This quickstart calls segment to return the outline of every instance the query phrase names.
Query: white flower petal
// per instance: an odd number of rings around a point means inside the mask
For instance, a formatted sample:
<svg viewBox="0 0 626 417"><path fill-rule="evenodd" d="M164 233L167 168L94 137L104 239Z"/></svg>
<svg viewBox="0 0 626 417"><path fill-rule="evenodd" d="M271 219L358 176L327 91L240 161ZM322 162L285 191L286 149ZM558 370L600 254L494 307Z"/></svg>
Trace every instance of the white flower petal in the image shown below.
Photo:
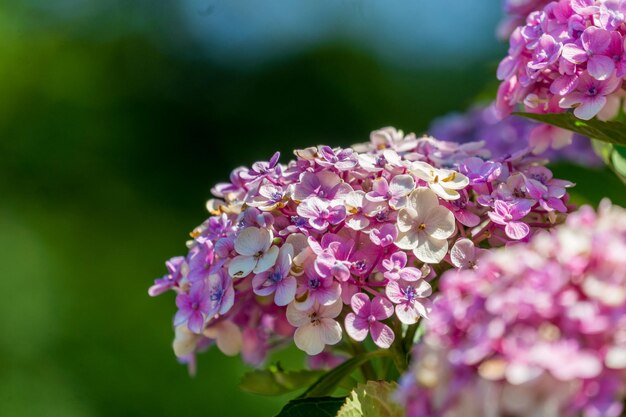
<svg viewBox="0 0 626 417"><path fill-rule="evenodd" d="M323 342L327 345L334 345L340 342L342 338L342 329L339 323L332 319L328 318L324 318L320 320L318 327L320 327L320 332Z"/></svg>
<svg viewBox="0 0 626 417"><path fill-rule="evenodd" d="M343 307L343 303L339 300L338 300L333 303L329 305L320 305L318 309L318 316L325 318L335 318L340 314Z"/></svg>
<svg viewBox="0 0 626 417"><path fill-rule="evenodd" d="M400 232L396 239L395 244L398 248L406 250L410 250L414 249L418 246L419 242L419 233L414 229L412 229L407 232Z"/></svg>
<svg viewBox="0 0 626 417"><path fill-rule="evenodd" d="M445 256L448 250L448 244L447 240L441 240L427 237L418 243L420 244L413 251L416 257L422 262L435 264L441 262Z"/></svg>
<svg viewBox="0 0 626 417"><path fill-rule="evenodd" d="M264 234L262 230L256 227L249 227L240 232L235 241L235 249L239 255L252 256L260 251L264 251L267 242L271 240L269 233L266 229Z"/></svg>
<svg viewBox="0 0 626 417"><path fill-rule="evenodd" d="M455 200L460 198L460 194L456 190L445 188L439 183L431 183L430 188L440 197L445 200Z"/></svg>
<svg viewBox="0 0 626 417"><path fill-rule="evenodd" d="M323 330L321 325L315 325L308 323L296 329L294 336L294 341L297 347L305 352L309 355L317 355L323 351L325 344L323 340Z"/></svg>
<svg viewBox="0 0 626 417"><path fill-rule="evenodd" d="M309 316L311 312L310 310L304 311L300 310L295 307L294 303L290 303L287 307L286 313L286 317L288 321L292 326L297 327L302 326L310 321Z"/></svg>
<svg viewBox="0 0 626 417"><path fill-rule="evenodd" d="M406 175L399 175L393 178L389 185L389 190L393 196L404 196L409 194L415 187L415 181L412 176L404 174Z"/></svg>
<svg viewBox="0 0 626 417"><path fill-rule="evenodd" d="M409 206L414 206L412 207L417 213L417 217L421 219L424 214L439 206L439 200L436 194L428 188L424 187L415 190L410 194L409 199Z"/></svg>
<svg viewBox="0 0 626 417"><path fill-rule="evenodd" d="M455 230L455 218L452 212L444 206L439 206L429 212L424 222L426 226L424 232L428 235L436 239L445 239L451 236Z"/></svg>
<svg viewBox="0 0 626 417"><path fill-rule="evenodd" d="M240 256L242 255L236 257L231 260L228 269L229 275L234 278L241 278L246 276L256 267L257 261L251 256Z"/></svg>
<svg viewBox="0 0 626 417"><path fill-rule="evenodd" d="M407 232L413 228L418 226L417 222L416 224L417 215L416 211L409 207L402 209L398 212L397 227L400 232Z"/></svg>
<svg viewBox="0 0 626 417"><path fill-rule="evenodd" d="M257 263L253 270L254 273L259 273L267 271L270 268L275 265L279 253L279 249L277 246L273 246L259 258L258 257Z"/></svg>

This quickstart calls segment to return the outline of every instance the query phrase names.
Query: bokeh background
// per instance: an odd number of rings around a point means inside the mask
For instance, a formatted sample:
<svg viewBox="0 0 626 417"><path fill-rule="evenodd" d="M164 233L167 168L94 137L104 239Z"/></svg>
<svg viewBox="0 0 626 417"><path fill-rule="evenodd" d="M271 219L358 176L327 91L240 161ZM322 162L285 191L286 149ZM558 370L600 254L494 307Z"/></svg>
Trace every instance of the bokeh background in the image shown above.
<svg viewBox="0 0 626 417"><path fill-rule="evenodd" d="M200 357L197 377L191 378L171 353L173 293L151 300L146 292L153 279L165 273L164 260L184 252L188 232L205 218L204 203L214 182L225 180L233 167L268 158L278 148L286 158L293 148L322 143L342 145L368 140L369 131L389 124L421 134L433 117L464 108L493 89L495 66L507 47L494 39L494 29L500 16L499 1L353 0L54 0L0 1L0 416L106 417L111 416L272 416L286 399L263 398L240 392L236 385L246 366L213 350ZM624 204L622 185L608 171L557 165L558 175L578 182L574 201L597 203L604 194Z"/></svg>

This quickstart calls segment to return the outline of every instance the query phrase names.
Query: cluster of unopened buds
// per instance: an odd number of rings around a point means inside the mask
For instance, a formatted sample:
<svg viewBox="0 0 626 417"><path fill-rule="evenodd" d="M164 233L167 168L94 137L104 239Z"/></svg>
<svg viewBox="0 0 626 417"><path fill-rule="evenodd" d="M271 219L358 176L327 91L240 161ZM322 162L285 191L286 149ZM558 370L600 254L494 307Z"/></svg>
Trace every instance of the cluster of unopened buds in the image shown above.
<svg viewBox="0 0 626 417"><path fill-rule="evenodd" d="M518 104L522 104L526 111L537 113L558 113L573 108L573 114L580 119L587 120L596 116L603 120L612 119L618 114L623 96L622 87L623 79L626 74L626 56L623 51L626 32L626 5L623 1L595 0L561 0L547 3L541 10L534 11L527 16L525 25L516 28L511 35L508 56L500 63L497 74L502 82L498 91L496 109L503 116L510 114Z"/></svg>
<svg viewBox="0 0 626 417"><path fill-rule="evenodd" d="M328 354L327 347L338 344L345 337L358 342L370 337L379 348L388 348L401 336L397 333L428 316L431 306L431 285L445 269L474 267L480 249L528 240L536 231L554 226L569 211L566 189L574 184L554 178L542 161L525 151L492 160L483 142L459 144L405 134L390 127L372 133L370 142L344 149L319 146L295 151L296 159L280 165L278 152L268 162L257 162L250 168L237 168L231 173L230 182L216 185L212 191L216 198L206 204L212 216L192 232L188 255L167 261L168 273L148 290L154 296L171 289L176 295L174 351L179 358L192 364L197 352L215 343L225 354L241 354L246 363L261 364L269 351L292 341L309 355Z"/></svg>
<svg viewBox="0 0 626 417"><path fill-rule="evenodd" d="M403 378L399 395L411 417L501 416L522 417L540 416L549 417L621 417L626 393L626 239L626 210L604 201L597 212L587 206L568 217L566 223L534 236L529 243L487 251L474 269L447 272L441 277L439 297L435 302L421 343L415 347L412 368Z"/></svg>

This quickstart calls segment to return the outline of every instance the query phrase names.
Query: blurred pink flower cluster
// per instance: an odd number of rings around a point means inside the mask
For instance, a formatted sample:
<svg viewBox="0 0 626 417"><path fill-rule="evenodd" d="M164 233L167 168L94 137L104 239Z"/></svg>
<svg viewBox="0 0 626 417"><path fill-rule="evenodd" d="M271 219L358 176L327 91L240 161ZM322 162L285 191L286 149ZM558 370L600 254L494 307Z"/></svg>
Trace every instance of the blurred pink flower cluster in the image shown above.
<svg viewBox="0 0 626 417"><path fill-rule="evenodd" d="M542 8L527 15L525 25L517 27L511 34L508 54L499 65L497 75L502 82L499 88L495 108L502 117L510 114L519 103L526 111L538 113L556 113L572 109L577 118L587 120L597 116L605 121L617 115L623 94L621 89L623 78L626 73L626 56L624 52L624 36L626 32L626 5L623 1L587 0L561 0L548 3Z"/></svg>
<svg viewBox="0 0 626 417"><path fill-rule="evenodd" d="M574 184L554 178L540 160L524 152L492 160L482 141L460 144L404 134L390 127L373 132L370 142L345 149L320 146L295 151L296 159L282 165L277 152L269 161L233 170L229 182L216 185L212 191L216 198L206 204L212 216L192 232L188 255L167 261L168 273L148 290L154 296L169 290L176 292L176 303L174 351L179 358L193 363L195 353L215 343L225 354L241 354L247 363L260 364L270 350L292 341L310 356L324 353L326 347L338 344L346 334L356 342L370 337L379 348L388 348L399 336L394 329L415 324L430 311L431 281L442 269L472 267L480 248L528 240L535 231L554 226L568 213L566 188Z"/></svg>
<svg viewBox="0 0 626 417"><path fill-rule="evenodd" d="M407 407L407 415L419 417L488 416L498 417L563 416L616 417L621 416L626 389L626 226L626 211L605 201L597 213L587 206L568 217L566 223L548 232L536 234L529 243L490 251L482 256L474 269L447 272L440 281L440 296L435 302L422 342L415 348L412 368L403 378L399 395Z"/></svg>

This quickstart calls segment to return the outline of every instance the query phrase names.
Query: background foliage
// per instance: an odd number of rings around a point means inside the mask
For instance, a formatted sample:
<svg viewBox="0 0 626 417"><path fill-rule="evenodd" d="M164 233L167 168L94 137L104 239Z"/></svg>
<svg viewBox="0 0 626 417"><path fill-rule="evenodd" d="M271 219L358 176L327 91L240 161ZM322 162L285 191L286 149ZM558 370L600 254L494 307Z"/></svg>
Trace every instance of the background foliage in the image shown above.
<svg viewBox="0 0 626 417"><path fill-rule="evenodd" d="M187 233L205 218L204 204L212 184L225 179L233 167L269 157L277 147L287 159L290 149L324 142L336 146L367 140L369 131L387 124L422 133L433 117L465 108L494 81L494 68L505 47L491 39L499 13L497 4L463 9L464 0L417 9L409 2L346 1L334 3L320 0L321 10L289 8L286 1L270 1L265 8L252 1L109 1L68 0L49 2L28 0L0 2L0 292L0 416L126 416L273 415L286 401L286 397L264 398L241 392L236 385L245 368L237 358L225 358L214 349L200 357L198 377L189 379L185 367L177 364L170 349L173 302L171 295L152 300L145 293L153 278L164 274L164 259L183 252ZM623 185L609 172L560 165L555 175L576 181L575 201L596 203L605 194L624 205ZM415 32L419 21L458 27L469 19L468 36L453 37L441 32ZM282 362L293 367L301 365L302 357L292 351Z"/></svg>

